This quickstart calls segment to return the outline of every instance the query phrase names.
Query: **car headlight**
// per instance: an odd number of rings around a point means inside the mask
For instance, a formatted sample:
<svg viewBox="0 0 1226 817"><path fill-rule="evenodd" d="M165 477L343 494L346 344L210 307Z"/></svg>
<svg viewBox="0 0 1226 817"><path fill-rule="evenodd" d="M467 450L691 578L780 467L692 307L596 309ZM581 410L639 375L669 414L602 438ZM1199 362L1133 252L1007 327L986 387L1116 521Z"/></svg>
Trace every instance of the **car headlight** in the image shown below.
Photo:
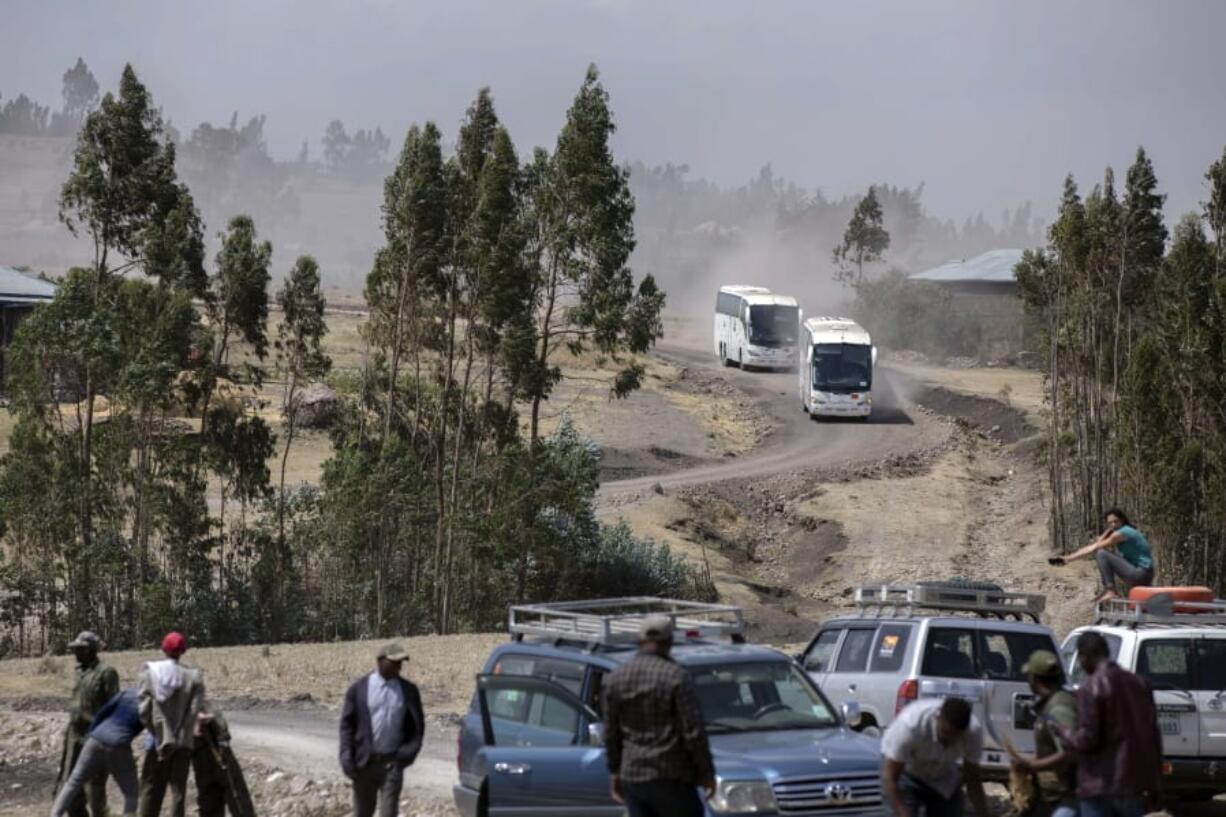
<svg viewBox="0 0 1226 817"><path fill-rule="evenodd" d="M716 788L716 792L709 802L713 811L717 813L752 813L773 814L777 812L777 805L770 784L763 781L720 781Z"/></svg>

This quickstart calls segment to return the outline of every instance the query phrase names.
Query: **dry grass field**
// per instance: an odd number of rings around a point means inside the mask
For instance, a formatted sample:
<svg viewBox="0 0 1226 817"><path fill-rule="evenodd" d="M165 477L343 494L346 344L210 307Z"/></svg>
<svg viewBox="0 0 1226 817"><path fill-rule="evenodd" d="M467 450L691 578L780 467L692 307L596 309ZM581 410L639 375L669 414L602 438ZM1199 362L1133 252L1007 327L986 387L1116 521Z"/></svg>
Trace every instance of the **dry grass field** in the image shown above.
<svg viewBox="0 0 1226 817"><path fill-rule="evenodd" d="M239 699L273 704L310 696L313 701L330 706L338 703L350 681L373 668L376 651L383 644L396 639L407 647L411 655L404 674L420 686L426 710L433 713L454 713L466 711L473 687L472 681L492 647L507 637L499 634L471 634L452 636L427 636L369 641L189 649L183 663L203 669L208 695L219 700ZM66 698L71 691L74 659L70 656L0 661L0 704L13 704L27 699ZM104 660L116 668L124 684L134 683L143 663L162 657L157 651L103 653Z"/></svg>

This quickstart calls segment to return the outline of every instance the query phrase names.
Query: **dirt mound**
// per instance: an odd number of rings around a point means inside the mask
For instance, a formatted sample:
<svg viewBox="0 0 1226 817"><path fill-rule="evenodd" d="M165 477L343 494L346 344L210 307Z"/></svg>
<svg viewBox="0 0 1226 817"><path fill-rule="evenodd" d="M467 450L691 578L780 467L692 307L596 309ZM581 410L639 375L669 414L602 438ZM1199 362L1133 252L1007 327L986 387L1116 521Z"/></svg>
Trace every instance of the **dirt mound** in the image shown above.
<svg viewBox="0 0 1226 817"><path fill-rule="evenodd" d="M937 387L920 387L914 398L915 402L937 414L956 419L981 431L990 438L1007 444L1016 442L1036 434L1036 429L1030 425L1024 413L997 400L964 394Z"/></svg>
<svg viewBox="0 0 1226 817"><path fill-rule="evenodd" d="M613 447L602 448L602 454L599 468L601 483L675 472L698 466L712 460L656 445L649 445L646 449Z"/></svg>

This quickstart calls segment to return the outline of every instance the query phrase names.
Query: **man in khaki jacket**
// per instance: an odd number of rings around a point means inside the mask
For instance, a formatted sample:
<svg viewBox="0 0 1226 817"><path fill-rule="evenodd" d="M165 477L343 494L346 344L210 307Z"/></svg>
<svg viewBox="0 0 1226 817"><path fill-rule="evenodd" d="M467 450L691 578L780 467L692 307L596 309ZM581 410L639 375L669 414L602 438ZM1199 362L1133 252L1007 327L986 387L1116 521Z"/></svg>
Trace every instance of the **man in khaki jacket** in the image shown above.
<svg viewBox="0 0 1226 817"><path fill-rule="evenodd" d="M171 788L173 817L185 817L188 773L190 769L198 716L204 703L204 685L201 671L180 665L179 659L188 647L185 638L177 632L171 632L162 641L162 650L167 659L147 663L140 674L138 696L141 721L152 734L148 740L141 770L140 817L157 817L160 813L167 786Z"/></svg>
<svg viewBox="0 0 1226 817"><path fill-rule="evenodd" d="M116 670L99 660L98 654L101 646L101 638L91 631L83 631L68 646L76 657L78 664L70 711L70 722L66 737L59 784L64 784L69 778L85 743L94 714L119 692L119 679ZM68 805L68 817L104 817L106 813L106 772L87 783L84 793L76 795Z"/></svg>

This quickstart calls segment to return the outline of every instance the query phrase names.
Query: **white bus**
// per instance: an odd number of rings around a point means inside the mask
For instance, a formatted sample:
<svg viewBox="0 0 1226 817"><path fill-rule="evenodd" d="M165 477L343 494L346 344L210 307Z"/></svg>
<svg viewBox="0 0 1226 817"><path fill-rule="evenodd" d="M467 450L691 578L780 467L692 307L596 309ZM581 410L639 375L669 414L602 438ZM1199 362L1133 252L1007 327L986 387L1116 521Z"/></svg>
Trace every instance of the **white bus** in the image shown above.
<svg viewBox="0 0 1226 817"><path fill-rule="evenodd" d="M767 288L748 286L722 286L718 294L714 322L714 345L717 358L725 365L736 364L742 367L791 368L796 363L796 337L798 328L799 308L795 298L771 293Z"/></svg>
<svg viewBox="0 0 1226 817"><path fill-rule="evenodd" d="M866 418L871 414L872 404L871 387L877 354L869 333L851 319L839 317L814 317L802 322L800 328L799 386L803 409L812 416L840 416Z"/></svg>

